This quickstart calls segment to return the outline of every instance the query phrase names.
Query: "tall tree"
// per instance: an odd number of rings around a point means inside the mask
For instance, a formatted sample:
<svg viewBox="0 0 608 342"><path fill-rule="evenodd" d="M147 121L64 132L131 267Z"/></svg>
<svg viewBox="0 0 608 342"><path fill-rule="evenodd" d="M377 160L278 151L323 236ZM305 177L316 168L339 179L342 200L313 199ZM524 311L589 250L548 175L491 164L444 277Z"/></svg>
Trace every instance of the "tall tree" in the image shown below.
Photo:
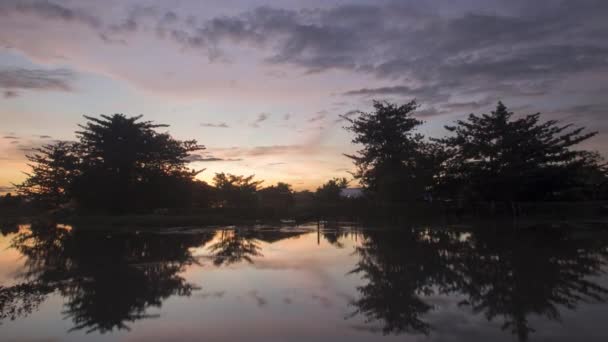
<svg viewBox="0 0 608 342"><path fill-rule="evenodd" d="M348 185L348 180L345 178L333 178L325 183L318 187L315 193L315 198L319 203L328 204L334 204L340 201L341 195L342 190L346 189Z"/></svg>
<svg viewBox="0 0 608 342"><path fill-rule="evenodd" d="M197 172L187 167L189 153L205 148L194 140L180 141L173 138L167 133L160 133L155 130L168 126L155 124L150 121L141 121L141 116L129 117L122 114L115 114L111 116L103 115L99 118L84 116L89 121L76 133L78 140L72 143L62 143L46 146L30 157L32 171L28 178L20 187L21 192L46 198L52 203L56 204L69 199L75 199L80 206L91 209L116 212L163 207L182 206L191 196L191 184Z"/></svg>
<svg viewBox="0 0 608 342"><path fill-rule="evenodd" d="M45 145L35 150L33 154L27 156L32 172L26 173L27 179L21 184L17 185L17 189L19 193L43 205L53 205L67 203L72 197L74 180L80 174L81 154L77 144L73 142L66 142L62 141L54 144Z"/></svg>
<svg viewBox="0 0 608 342"><path fill-rule="evenodd" d="M292 189L290 184L279 182L275 185L269 186L262 189L258 191L259 196L261 205L265 207L280 210L286 210L291 207L294 203L294 193Z"/></svg>
<svg viewBox="0 0 608 342"><path fill-rule="evenodd" d="M596 153L573 149L574 146L594 136L597 132L586 132L583 127L576 128L569 124L562 124L554 120L541 122L539 113L519 117L515 117L503 103L499 102L495 111L480 115L470 114L467 120L458 120L454 126L445 126L454 135L437 140L443 144L451 157L447 161L442 184L461 194L484 200L518 201L523 200L537 200L563 197L569 190L588 186L590 172L606 176L604 166Z"/></svg>
<svg viewBox="0 0 608 342"><path fill-rule="evenodd" d="M416 132L416 128L421 125L422 121L414 117L414 112L418 106L414 100L403 105L398 105L386 102L374 101L374 111L369 113L359 112L359 116L353 119L344 117L351 125L345 128L354 133L353 143L364 145L355 155L346 155L354 161L357 168L355 176L369 193L374 194L378 199L390 201L412 200L420 197L431 186L434 173L434 166L438 151L431 143L425 142L422 134Z"/></svg>
<svg viewBox="0 0 608 342"><path fill-rule="evenodd" d="M213 179L216 190L218 205L222 207L243 208L252 207L257 204L257 191L262 181L253 181L254 175L246 176L239 176L231 174L217 173Z"/></svg>

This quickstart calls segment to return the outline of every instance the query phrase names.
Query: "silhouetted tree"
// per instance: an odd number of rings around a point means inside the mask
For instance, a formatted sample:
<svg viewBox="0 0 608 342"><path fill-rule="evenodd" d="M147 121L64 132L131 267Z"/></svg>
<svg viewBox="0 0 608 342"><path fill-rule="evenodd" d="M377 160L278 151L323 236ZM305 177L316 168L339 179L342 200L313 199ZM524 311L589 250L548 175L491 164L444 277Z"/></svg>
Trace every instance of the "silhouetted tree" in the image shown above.
<svg viewBox="0 0 608 342"><path fill-rule="evenodd" d="M418 106L414 100L401 106L386 102L374 101L374 111L369 113L360 112L358 117L353 118L343 117L351 124L347 129L355 134L352 143L363 144L363 149L359 150L356 155L346 155L354 161L357 168L355 176L367 191L380 200L389 201L398 201L420 199L433 183L437 165L441 162L438 148L432 144L424 141L423 135L414 131L424 122L414 117L414 112Z"/></svg>
<svg viewBox="0 0 608 342"><path fill-rule="evenodd" d="M195 140L181 141L173 139L168 133L158 133L156 129L166 127L149 121L141 121L141 116L129 117L122 114L115 114L111 116L103 115L99 118L84 116L88 121L77 134L78 141L69 143L63 142L43 147L30 157L32 171L27 180L18 187L21 193L36 198L41 198L55 205L74 199L82 208L119 212L166 207L185 206L191 200L193 179L197 172L187 168L189 153L203 149Z"/></svg>
<svg viewBox="0 0 608 342"><path fill-rule="evenodd" d="M81 125L82 130L77 132L83 155L83 175L78 182L78 198L87 206L119 210L132 208L138 199L156 199L162 202L162 198L173 193L179 193L181 183L190 181L196 173L186 167L189 153L202 149L195 140L183 141L174 140L168 133L158 133L155 129L168 126L155 124L150 121L140 121L141 116L127 117L121 114L109 116L103 115L99 118L85 117L88 121L85 125ZM171 203L149 203L148 207L164 206Z"/></svg>
<svg viewBox="0 0 608 342"><path fill-rule="evenodd" d="M257 194L258 188L262 181L253 181L254 175L251 175L246 177L223 173L217 173L213 179L213 180L216 189L217 203L219 207L243 208L254 207L257 205Z"/></svg>
<svg viewBox="0 0 608 342"><path fill-rule="evenodd" d="M318 203L325 204L333 204L338 203L341 199L341 191L347 188L348 184L348 180L345 178L333 178L322 185L316 190L315 195L315 199Z"/></svg>
<svg viewBox="0 0 608 342"><path fill-rule="evenodd" d="M19 193L30 198L39 204L44 205L58 205L66 203L72 199L74 194L74 181L81 173L81 152L77 143L61 141L54 144L46 145L35 150L35 153L27 156L32 171L25 174L29 177L21 184L17 185L17 189Z"/></svg>
<svg viewBox="0 0 608 342"><path fill-rule="evenodd" d="M585 132L583 128L573 128L571 124L560 125L558 121L552 120L540 122L540 113L514 118L513 113L508 111L505 105L499 102L496 110L489 114L476 115L471 113L466 120L458 120L455 126L445 126L455 135L436 140L444 145L450 157L446 162L441 184L453 194L458 193L467 197L491 201L504 201L541 200L566 197L567 192L577 189L598 186L597 182L605 181L605 170L597 154L586 151L576 150L572 147L594 136L595 132ZM594 173L598 179L589 177L589 173Z"/></svg>
<svg viewBox="0 0 608 342"><path fill-rule="evenodd" d="M286 183L279 182L275 185L266 187L258 191L261 206L278 210L285 211L294 205L294 193L290 185Z"/></svg>
<svg viewBox="0 0 608 342"><path fill-rule="evenodd" d="M197 180L195 180L192 185L192 206L198 208L207 208L211 207L213 200L214 193L215 189L210 185L206 182Z"/></svg>

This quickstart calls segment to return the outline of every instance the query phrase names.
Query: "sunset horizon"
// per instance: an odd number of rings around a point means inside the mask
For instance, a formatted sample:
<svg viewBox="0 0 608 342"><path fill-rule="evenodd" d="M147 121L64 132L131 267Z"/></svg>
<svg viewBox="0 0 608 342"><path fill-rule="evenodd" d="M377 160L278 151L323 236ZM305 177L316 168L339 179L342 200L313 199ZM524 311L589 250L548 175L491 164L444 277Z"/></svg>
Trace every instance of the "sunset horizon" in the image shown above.
<svg viewBox="0 0 608 342"><path fill-rule="evenodd" d="M444 126L472 114L490 113L501 100L518 115L541 112L545 120L562 120L600 133L581 147L608 155L606 140L608 103L603 95L608 86L608 46L600 37L608 28L601 15L605 1L582 1L577 6L517 1L418 2L414 1L309 1L179 1L174 4L151 1L20 1L0 0L0 116L4 119L0 131L0 192L13 191L12 184L23 182L29 169L24 156L33 148L58 140L71 140L85 116L120 113L171 126L162 130L182 140L195 139L208 149L193 158L192 169L206 169L197 178L210 182L216 172L252 175L270 185L280 181L289 183L297 190L314 190L330 177L351 177L352 161L343 155L357 150L341 116L372 109L372 100L386 100L401 104L416 99L420 106L415 115L426 122L419 130L428 137L446 136Z"/></svg>

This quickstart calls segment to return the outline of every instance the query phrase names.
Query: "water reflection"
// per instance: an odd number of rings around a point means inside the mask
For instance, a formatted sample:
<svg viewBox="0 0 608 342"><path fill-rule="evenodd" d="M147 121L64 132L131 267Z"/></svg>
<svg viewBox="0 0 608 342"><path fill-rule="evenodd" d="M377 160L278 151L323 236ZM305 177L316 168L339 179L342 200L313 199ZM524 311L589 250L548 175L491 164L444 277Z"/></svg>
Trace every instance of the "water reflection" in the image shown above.
<svg viewBox="0 0 608 342"><path fill-rule="evenodd" d="M10 312L11 318L30 313L45 294L57 291L67 300L62 314L74 323L72 330L96 331L103 333L119 329L130 329L126 323L153 316L145 314L147 307L160 307L163 300L173 295L189 296L195 287L178 274L187 266L197 261L190 255L189 248L204 244L214 236L212 232L196 234L111 234L100 232L85 232L77 230L56 229L54 225L38 223L16 235L13 240L13 247L27 257L24 272L21 276L23 283L2 290L2 297L13 298L7 303L0 303L0 312Z"/></svg>
<svg viewBox="0 0 608 342"><path fill-rule="evenodd" d="M559 231L545 229L517 231L510 229L477 229L472 232L462 233L446 230L422 230L372 231L365 233L365 240L357 250L360 259L353 272L362 274L365 284L358 287L360 297L351 303L357 308L355 314L362 314L370 320L382 322L384 334L406 332L428 334L432 328L424 318L433 308L428 299L434 295L457 295L466 297L459 305L471 308L474 314L482 314L490 321L498 319L502 322L502 329L510 331L520 340L526 340L534 329L529 322L531 316L542 316L550 320L560 320L559 308L576 309L578 302L604 302L608 297L608 289L593 282L591 278L602 274L602 266L606 265L608 240L606 235L575 236Z"/></svg>
<svg viewBox="0 0 608 342"><path fill-rule="evenodd" d="M273 243L284 239L295 238L308 232L305 230L288 230L273 228L252 229L251 227L235 227L237 228L223 229L219 229L214 240L208 247L214 264L216 266L228 265L245 261L253 264L253 257L262 257L260 242Z"/></svg>
<svg viewBox="0 0 608 342"><path fill-rule="evenodd" d="M227 265L243 261L243 260L252 263L252 257L261 256L260 247L256 237L255 231L248 229L238 230L221 230L219 233L218 241L210 245L209 249L211 251L213 262L216 266Z"/></svg>
<svg viewBox="0 0 608 342"><path fill-rule="evenodd" d="M450 328L439 326L434 316L446 309L437 303L436 298L448 298L457 302L458 314L464 317L478 316L500 325L495 333L523 340L533 337L539 321L560 321L565 310L577 310L582 303L604 303L608 298L604 273L608 259L608 235L573 227L566 229L544 226L515 230L511 227L473 226L466 229L362 229L333 224L305 229L288 228L284 229L239 227L166 232L106 232L58 226L47 222L37 222L27 230L13 224L4 229L11 237L11 248L24 256L24 266L15 278L14 286L0 286L0 321L26 319L51 295L59 295L64 301L61 315L72 323L70 331L105 333L131 329L134 322L159 316L150 312L149 308L159 308L171 297L187 297L205 285L188 275L186 270L201 269L207 272L224 268L224 276L246 271L251 282L267 282L265 287L249 289L245 293L260 302L263 290L265 315L255 316L256 320L278 320L286 311L272 311L274 303L293 304L292 297L300 290L310 291L298 298L322 298L333 304L317 310L336 309L335 318L342 321L345 313L352 326L379 326L386 338L406 334L433 336L438 330ZM290 312L301 315L299 322L320 320L321 311L313 311L307 306L290 305ZM245 304L241 302L230 302L225 290L230 285L219 281L221 296L214 297L225 306ZM313 282L300 274L317 274L323 283L319 288L312 287ZM205 310L191 296L187 304L192 313ZM309 283L297 284L289 281L295 275ZM360 336L374 341L381 335ZM237 319L238 315L225 316L227 322ZM336 272L337 279L331 278L335 267L344 271ZM340 286L333 295L325 290ZM340 309L340 298L349 304Z"/></svg>

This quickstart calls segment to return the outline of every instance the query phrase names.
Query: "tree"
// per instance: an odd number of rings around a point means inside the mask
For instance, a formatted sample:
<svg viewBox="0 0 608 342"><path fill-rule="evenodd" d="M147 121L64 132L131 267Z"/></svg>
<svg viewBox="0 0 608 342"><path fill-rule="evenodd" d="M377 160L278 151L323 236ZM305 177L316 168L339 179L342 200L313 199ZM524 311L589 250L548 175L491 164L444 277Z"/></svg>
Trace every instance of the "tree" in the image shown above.
<svg viewBox="0 0 608 342"><path fill-rule="evenodd" d="M156 129L168 126L155 124L150 121L141 121L141 116L129 117L122 114L115 114L111 116L103 115L99 118L84 116L89 121L81 126L81 131L76 132L78 141L49 145L37 150L37 154L30 156L32 171L25 182L19 186L20 192L30 196L43 198L53 204L60 204L69 200L75 200L82 208L100 211L121 212L162 207L184 206L191 199L192 183L197 172L187 167L187 157L192 152L203 149L195 140L181 141L174 139L167 133L158 133Z"/></svg>
<svg viewBox="0 0 608 342"><path fill-rule="evenodd" d="M293 206L294 202L294 193L290 184L279 182L275 185L266 187L258 191L259 196L261 205L265 207L277 209L281 209L285 210Z"/></svg>
<svg viewBox="0 0 608 342"><path fill-rule="evenodd" d="M422 197L423 193L428 190L434 176L438 149L432 144L424 141L423 135L415 132L416 128L424 123L414 117L414 111L418 106L414 100L402 105L398 105L386 102L374 101L374 111L370 113L360 112L358 117L354 119L342 117L351 124L346 129L354 133L353 143L362 144L363 148L354 155L346 155L354 161L357 169L355 176L367 191L371 193L381 200L392 201L412 200Z"/></svg>
<svg viewBox="0 0 608 342"><path fill-rule="evenodd" d="M75 179L80 175L81 158L81 154L77 144L73 142L69 142L61 141L54 144L45 145L35 150L35 153L27 156L32 172L26 173L27 179L21 184L17 185L17 189L20 194L30 198L40 204L47 205L54 205L66 203L71 199L74 189L73 187Z"/></svg>
<svg viewBox="0 0 608 342"><path fill-rule="evenodd" d="M333 178L325 183L317 189L315 195L315 199L319 202L323 203L330 204L339 202L341 198L341 194L342 190L347 188L348 184L348 180L345 178Z"/></svg>
<svg viewBox="0 0 608 342"><path fill-rule="evenodd" d="M455 135L437 140L445 147L450 158L445 162L446 170L441 180L442 185L454 192L465 194L470 198L478 198L483 200L511 202L525 200L542 200L562 197L575 188L590 186L589 173L601 174L600 178L605 178L605 170L598 155L591 152L573 149L574 146L594 136L597 132L586 132L583 127L575 128L570 124L561 125L558 121L552 120L540 122L540 113L515 118L503 103L499 102L495 111L479 116L471 113L466 120L458 120L454 126L445 127Z"/></svg>
<svg viewBox="0 0 608 342"><path fill-rule="evenodd" d="M256 205L258 188L262 181L253 181L254 175L251 175L246 177L223 173L217 173L213 179L216 190L218 206L222 207L243 208L252 207Z"/></svg>

